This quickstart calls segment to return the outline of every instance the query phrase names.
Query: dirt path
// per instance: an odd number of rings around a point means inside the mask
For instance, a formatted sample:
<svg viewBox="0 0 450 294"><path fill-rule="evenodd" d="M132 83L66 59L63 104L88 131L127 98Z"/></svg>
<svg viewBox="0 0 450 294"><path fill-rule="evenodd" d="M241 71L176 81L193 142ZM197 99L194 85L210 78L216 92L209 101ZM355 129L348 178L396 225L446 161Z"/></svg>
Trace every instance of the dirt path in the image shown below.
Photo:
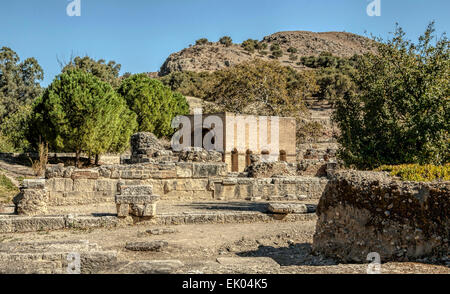
<svg viewBox="0 0 450 294"><path fill-rule="evenodd" d="M219 224L164 226L164 228L172 228L177 231L171 234L157 235L151 235L144 232L156 226L144 225L138 225L113 229L103 229L60 231L16 234L0 234L0 242L66 240L87 240L100 245L103 249L118 251L120 261L165 260L179 260L185 265L178 269L177 273L366 273L367 264L339 264L331 260L322 258L311 254L311 247L315 226L315 221L299 221L301 222L285 223ZM384 263L382 267L382 273L450 273L450 269L444 266L415 263ZM137 252L125 250L126 242L166 240L169 246L160 252ZM221 259L225 257L229 258L225 264Z"/></svg>

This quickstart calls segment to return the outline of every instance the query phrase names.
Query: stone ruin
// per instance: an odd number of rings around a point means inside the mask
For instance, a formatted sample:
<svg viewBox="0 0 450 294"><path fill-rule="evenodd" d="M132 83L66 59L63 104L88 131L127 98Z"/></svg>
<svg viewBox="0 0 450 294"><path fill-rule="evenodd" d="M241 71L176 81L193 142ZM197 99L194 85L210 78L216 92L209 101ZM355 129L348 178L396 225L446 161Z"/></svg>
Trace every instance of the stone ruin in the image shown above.
<svg viewBox="0 0 450 294"><path fill-rule="evenodd" d="M173 152L165 149L164 145L152 134L143 132L134 134L131 139L132 153L128 164L104 165L87 169L79 169L72 166L66 167L62 164L47 166L45 179L24 181L21 192L14 200L17 213L21 215L45 215L49 206L83 205L87 204L116 202L119 216L148 217L155 215L155 206L158 199L167 200L195 201L208 200L240 200L255 201L259 200L282 201L293 201L319 198L328 181L326 177L303 177L296 164L283 162L263 163L259 155L251 155L251 164L246 172L236 173L228 172L226 163L222 162L222 153L209 151L199 148L187 148L180 152Z"/></svg>
<svg viewBox="0 0 450 294"><path fill-rule="evenodd" d="M136 217L143 218L148 217L152 217L156 216L156 204L159 200L160 196L153 194L152 190L152 186L148 185L126 185L123 183L118 183L117 194L115 200L117 207L117 213L118 217L126 217L130 215Z"/></svg>
<svg viewBox="0 0 450 294"><path fill-rule="evenodd" d="M427 258L434 260L447 260L449 255L450 209L450 182L434 182L430 183L401 181L382 172L344 171L337 171L328 184L319 202L317 209L318 220L314 237L313 248L314 252L345 262L365 263L369 252L375 252L379 254L382 262L391 261L409 261Z"/></svg>
<svg viewBox="0 0 450 294"><path fill-rule="evenodd" d="M141 132L134 134L131 138L131 155L129 163L134 164L138 163L161 162L176 162L180 161L185 162L222 162L222 153L215 151L208 151L199 147L187 147L178 152L174 152L163 145L155 135L149 132Z"/></svg>

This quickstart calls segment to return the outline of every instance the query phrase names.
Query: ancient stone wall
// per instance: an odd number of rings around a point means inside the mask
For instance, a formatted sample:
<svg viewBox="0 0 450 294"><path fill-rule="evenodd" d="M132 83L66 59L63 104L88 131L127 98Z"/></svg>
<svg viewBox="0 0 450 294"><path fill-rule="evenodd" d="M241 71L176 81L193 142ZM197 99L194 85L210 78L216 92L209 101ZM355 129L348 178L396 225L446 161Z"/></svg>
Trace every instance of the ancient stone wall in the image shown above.
<svg viewBox="0 0 450 294"><path fill-rule="evenodd" d="M366 262L367 254L374 251L380 254L381 262L417 260L423 258L446 258L449 252L450 212L450 182L435 182L431 183L407 182L389 176L385 173L353 171L338 171L328 184L324 193L320 200L317 211L318 219L313 245L313 250L317 253L346 262Z"/></svg>
<svg viewBox="0 0 450 294"><path fill-rule="evenodd" d="M154 163L127 165L107 165L90 169L78 169L61 165L49 166L46 171L46 178L44 183L39 183L45 195L39 198L42 204L50 206L70 205L113 202L117 191L117 184L120 182L126 185L151 185L154 193L161 196L161 200L231 200L235 199L250 200L288 200L319 199L328 181L326 178L294 176L290 177L278 177L256 178L240 177L227 173L226 163L182 162L160 162ZM18 198L16 207L27 205L23 210L29 209L31 216L40 210L39 204L31 206L26 203L33 203L33 197L28 197L25 202ZM37 193L26 192L33 187L31 183L26 182L29 186L22 189L24 195L32 196Z"/></svg>

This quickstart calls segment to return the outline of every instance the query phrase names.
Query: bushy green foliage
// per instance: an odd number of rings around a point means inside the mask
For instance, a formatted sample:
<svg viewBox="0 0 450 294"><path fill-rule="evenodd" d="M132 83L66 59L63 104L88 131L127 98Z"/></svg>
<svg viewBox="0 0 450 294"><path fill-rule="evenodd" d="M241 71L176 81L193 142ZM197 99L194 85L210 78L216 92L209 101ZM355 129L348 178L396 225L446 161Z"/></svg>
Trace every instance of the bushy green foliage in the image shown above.
<svg viewBox="0 0 450 294"><path fill-rule="evenodd" d="M186 72L173 72L158 79L165 85L170 87L172 91L177 91L186 96L191 96L200 98L205 99L210 92L214 84L215 75L207 72L202 72L198 73L185 71Z"/></svg>
<svg viewBox="0 0 450 294"><path fill-rule="evenodd" d="M292 54L289 55L289 60L294 61L296 61L298 58L298 56L292 53Z"/></svg>
<svg viewBox="0 0 450 294"><path fill-rule="evenodd" d="M35 98L39 96L42 90L38 82L44 79L44 74L42 69L35 58L28 58L21 62L19 56L11 49L7 47L2 47L0 50L0 121L2 121L8 116L13 114L18 110L20 106L30 104Z"/></svg>
<svg viewBox="0 0 450 294"><path fill-rule="evenodd" d="M258 40L251 39L247 39L249 40L244 41L241 45L243 49L249 52L252 53L257 49L259 48L258 45Z"/></svg>
<svg viewBox="0 0 450 294"><path fill-rule="evenodd" d="M445 36L435 40L433 24L430 24L425 32L419 39L418 43L414 44L405 39L405 34L401 28L397 29L392 39L378 43L377 54L367 54L357 60L356 72L351 76L359 90L355 93L348 93L335 101L334 119L341 130L338 140L342 147L339 153L340 157L349 165L354 165L360 168L373 168L385 164L396 164L413 163L426 164L431 163L439 165L449 162L450 140L448 132L450 128L450 113L449 100L450 88L449 79L450 69L449 42Z"/></svg>
<svg viewBox="0 0 450 294"><path fill-rule="evenodd" d="M277 62L270 62L257 59L250 62L246 62L227 69L223 70L217 72L217 82L210 95L209 99L221 106L224 110L234 112L251 112L251 106L256 106L254 114L267 115L297 115L300 110L304 109L304 98L310 95L316 89L314 77L311 72L298 72L288 67L283 66Z"/></svg>
<svg viewBox="0 0 450 294"><path fill-rule="evenodd" d="M82 57L76 57L63 67L62 72L75 69L79 69L92 74L97 77L101 80L110 84L113 88L117 89L120 84L119 73L122 66L114 61L110 61L105 64L105 60L101 59L97 61L87 56Z"/></svg>
<svg viewBox="0 0 450 294"><path fill-rule="evenodd" d="M389 172L393 176L398 176L404 180L411 181L418 181L422 182L424 181L428 182L437 180L450 181L450 164L438 166L430 164L425 165L413 164L404 164L402 165L384 165L376 169L376 171L385 171Z"/></svg>
<svg viewBox="0 0 450 294"><path fill-rule="evenodd" d="M125 99L130 109L136 113L139 131L146 131L154 133L157 137L170 136L173 132L171 125L172 119L178 115L188 114L189 110L186 99L180 94L174 94L169 87L157 80L149 78L146 74L136 74L124 80L118 91Z"/></svg>
<svg viewBox="0 0 450 294"><path fill-rule="evenodd" d="M293 54L297 53L298 50L294 47L289 47L287 51L287 52L291 53L295 53Z"/></svg>
<svg viewBox="0 0 450 294"><path fill-rule="evenodd" d="M281 49L279 50L272 51L272 57L274 57L276 59L283 56L283 52Z"/></svg>
<svg viewBox="0 0 450 294"><path fill-rule="evenodd" d="M29 126L28 125L32 112L32 106L29 104L19 106L17 111L6 118L0 125L0 134L3 134L3 138L4 142L0 144L0 148L0 152L24 152L30 150L30 145L26 137L26 133ZM3 147L1 145L5 144Z"/></svg>
<svg viewBox="0 0 450 294"><path fill-rule="evenodd" d="M264 50L268 48L268 47L267 43L259 42L258 44L257 42L256 49L260 50Z"/></svg>
<svg viewBox="0 0 450 294"><path fill-rule="evenodd" d="M206 38L201 38L197 40L196 41L196 45L204 45L209 43L209 40Z"/></svg>
<svg viewBox="0 0 450 294"><path fill-rule="evenodd" d="M280 46L278 45L280 44L273 44L272 46L271 44L270 51L276 51L281 50Z"/></svg>
<svg viewBox="0 0 450 294"><path fill-rule="evenodd" d="M67 70L55 78L51 85L45 90L44 94L35 101L31 118L28 139L35 144L38 139L48 142L51 150L63 152L77 152L77 158L81 152L98 155L107 152L114 152L123 151L128 145L129 136L136 128L136 115L129 110L123 98L118 95L110 85L89 73L81 70Z"/></svg>
<svg viewBox="0 0 450 294"><path fill-rule="evenodd" d="M356 55L350 58L345 58L334 56L327 52L323 52L318 56L312 56L302 57L300 62L296 65L303 65L316 70L317 82L319 86L319 91L314 95L320 98L327 99L333 101L334 99L342 97L347 94L356 92L357 88L351 77L355 70L355 68L358 58Z"/></svg>
<svg viewBox="0 0 450 294"><path fill-rule="evenodd" d="M226 46L227 47L231 46L233 44L232 39L230 36L225 36L221 38L220 37L219 43Z"/></svg>

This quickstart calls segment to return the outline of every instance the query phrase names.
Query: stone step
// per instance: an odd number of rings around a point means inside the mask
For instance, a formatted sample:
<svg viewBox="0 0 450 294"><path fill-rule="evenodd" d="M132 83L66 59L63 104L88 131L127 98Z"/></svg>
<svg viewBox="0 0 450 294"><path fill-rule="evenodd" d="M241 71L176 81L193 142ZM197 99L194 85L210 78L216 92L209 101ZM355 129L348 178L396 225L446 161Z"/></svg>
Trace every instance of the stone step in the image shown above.
<svg viewBox="0 0 450 294"><path fill-rule="evenodd" d="M161 251L168 246L168 242L163 240L155 240L157 241L141 242L128 242L125 247L127 250L134 251L155 251L159 252Z"/></svg>
<svg viewBox="0 0 450 294"><path fill-rule="evenodd" d="M269 203L267 207L268 211L278 214L299 214L310 213L315 212L317 206L309 204L291 203Z"/></svg>

